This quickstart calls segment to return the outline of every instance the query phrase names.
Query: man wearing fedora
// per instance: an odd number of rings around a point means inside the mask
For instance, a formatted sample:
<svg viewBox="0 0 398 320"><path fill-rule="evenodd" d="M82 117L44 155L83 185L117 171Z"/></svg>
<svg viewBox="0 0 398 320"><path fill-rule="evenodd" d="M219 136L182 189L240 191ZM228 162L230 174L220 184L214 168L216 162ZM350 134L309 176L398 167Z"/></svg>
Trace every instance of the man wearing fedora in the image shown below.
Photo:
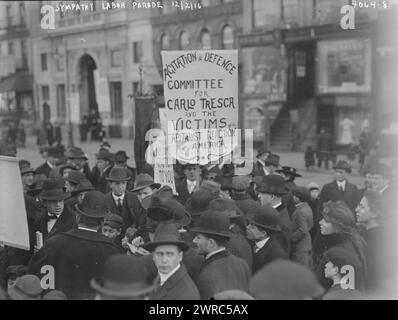
<svg viewBox="0 0 398 320"><path fill-rule="evenodd" d="M67 151L66 155L67 159L67 163L73 165L75 168L75 170L79 171L85 174L86 178L89 179L90 177L90 169L88 163L88 159L86 155L81 148L77 147L72 147Z"/></svg>
<svg viewBox="0 0 398 320"><path fill-rule="evenodd" d="M241 290L247 292L251 273L247 264L244 260L229 253L226 246L231 236L229 229L230 224L228 216L225 213L209 210L202 213L197 225L189 230L196 234L193 241L196 245L199 253L205 256L205 260L200 272L195 282L199 290L200 296L202 300L206 300L225 290Z"/></svg>
<svg viewBox="0 0 398 320"><path fill-rule="evenodd" d="M49 176L52 169L56 167L59 160L62 156L61 152L55 147L49 147L45 163L44 163L35 169L36 174L43 174L47 177Z"/></svg>
<svg viewBox="0 0 398 320"><path fill-rule="evenodd" d="M246 228L246 237L250 240L254 242L253 251L253 266L252 271L253 275L268 263L277 259L289 259L288 253L281 245L277 237L281 232L282 230L279 224L279 213L269 205L261 205L249 219L249 222Z"/></svg>
<svg viewBox="0 0 398 320"><path fill-rule="evenodd" d="M265 177L256 189L259 194L261 205L268 205L275 209L279 214L279 224L283 232L277 236L280 241L280 243L287 253L290 254L290 243L292 227L291 220L287 209L285 205L282 200L284 195L288 194L288 190L285 186L285 180L280 176L275 174L271 174Z"/></svg>
<svg viewBox="0 0 398 320"><path fill-rule="evenodd" d="M134 184L134 188L130 191L136 193L139 201L142 203L142 200L147 197L151 195L162 186L158 183L155 183L153 179L149 174L145 173L140 173L137 177L135 182Z"/></svg>
<svg viewBox="0 0 398 320"><path fill-rule="evenodd" d="M29 272L42 277L41 268L46 265L54 267L55 285L55 289L64 292L69 299L89 299L94 297L94 293L90 287L90 280L97 275L106 259L112 255L119 253L118 249L111 240L99 232L103 220L107 213L105 202L105 197L100 191L90 191L86 195L81 206L76 205L75 209L77 213L77 227L65 232L57 234L45 241L44 245L32 258L29 264Z"/></svg>
<svg viewBox="0 0 398 320"><path fill-rule="evenodd" d="M95 165L92 169L90 175L90 180L95 187L100 191L104 193L109 192L110 190L109 186L105 178L109 175L109 173L113 166L112 157L113 156L108 150L104 149L100 149L96 156L97 161Z"/></svg>
<svg viewBox="0 0 398 320"><path fill-rule="evenodd" d="M184 205L193 192L198 190L201 182L201 170L199 164L184 164L183 169L184 177L180 180L176 180L176 190L178 194L178 200Z"/></svg>
<svg viewBox="0 0 398 320"><path fill-rule="evenodd" d="M253 166L252 176L262 176L268 174L264 171L265 163L265 162L269 155L271 155L271 151L264 147L261 147L258 151L256 158L257 158Z"/></svg>
<svg viewBox="0 0 398 320"><path fill-rule="evenodd" d="M75 213L64 204L65 199L69 198L70 194L65 192L62 188L62 181L54 179L48 179L44 181L42 190L40 196L43 202L44 207L41 213L37 218L34 224L34 232L40 233L43 241L45 241L49 238L59 233L68 231L76 226Z"/></svg>
<svg viewBox="0 0 398 320"><path fill-rule="evenodd" d="M73 210L76 204L81 204L83 200L85 195L88 191L92 191L96 189L94 188L89 180L84 178L80 180L77 186L71 192L71 197L65 201L65 205L69 207L69 208Z"/></svg>
<svg viewBox="0 0 398 320"><path fill-rule="evenodd" d="M120 215L123 219L124 223L123 234L128 227L137 228L141 219L139 215L142 213L141 206L137 197L134 193L126 190L127 186L127 181L131 179L128 175L127 168L113 167L110 172L108 177L106 177L107 182L108 181L111 191L105 195L106 201L106 206L109 212Z"/></svg>
<svg viewBox="0 0 398 320"><path fill-rule="evenodd" d="M325 184L322 189L319 196L320 200L320 205L328 201L338 201L340 200L345 202L351 210L354 213L357 206L360 200L360 194L357 187L353 184L349 183L347 179L347 174L351 173L351 168L347 161L341 160L336 163L333 167L335 172L334 176L335 180L333 182Z"/></svg>
<svg viewBox="0 0 398 320"><path fill-rule="evenodd" d="M136 169L131 167L127 165L127 161L129 158L124 150L120 150L115 153L114 160L114 164L116 167L120 167L128 169L127 170L128 176L132 178L128 181L127 188L129 191L132 187L133 189L133 184L135 180L136 176Z"/></svg>
<svg viewBox="0 0 398 320"><path fill-rule="evenodd" d="M189 249L189 245L181 239L176 225L172 223L160 224L155 231L154 240L143 247L152 253L152 257L158 271L160 284L155 292L151 296L151 300L200 300L199 292L195 284L190 277L185 267L182 263L184 253Z"/></svg>
<svg viewBox="0 0 398 320"><path fill-rule="evenodd" d="M229 199L217 198L219 199L212 200L209 205L209 210L217 211L224 213L228 216L230 223L229 229L231 233L231 236L226 246L226 247L230 253L246 261L251 271L253 262L253 258L250 245L248 241L245 236L245 233L247 220L243 212L239 208L236 204L234 200Z"/></svg>
<svg viewBox="0 0 398 320"><path fill-rule="evenodd" d="M150 295L157 287L158 278L151 282L149 278L145 263L140 257L131 255L115 254L106 259L100 274L91 280L90 285L96 291L95 300L148 300Z"/></svg>

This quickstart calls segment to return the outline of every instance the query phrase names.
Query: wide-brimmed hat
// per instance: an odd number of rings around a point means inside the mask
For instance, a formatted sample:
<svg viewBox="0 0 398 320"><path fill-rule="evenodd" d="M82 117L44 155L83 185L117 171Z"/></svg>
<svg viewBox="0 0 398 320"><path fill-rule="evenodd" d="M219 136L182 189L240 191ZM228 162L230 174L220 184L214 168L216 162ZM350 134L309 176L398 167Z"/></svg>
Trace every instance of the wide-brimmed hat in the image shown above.
<svg viewBox="0 0 398 320"><path fill-rule="evenodd" d="M299 198L299 200L303 202L307 202L307 203L311 201L311 195L309 190L305 187L299 186L295 186L297 187L292 188L291 193L298 198Z"/></svg>
<svg viewBox="0 0 398 320"><path fill-rule="evenodd" d="M126 162L129 158L124 150L120 150L115 153L115 162L118 163L122 163Z"/></svg>
<svg viewBox="0 0 398 320"><path fill-rule="evenodd" d="M213 193L208 190L204 189L200 189L200 190L193 192L191 196L186 202L184 206L187 211L193 216L195 216L200 215L203 211L207 210L209 205L211 201L217 198L217 196Z"/></svg>
<svg viewBox="0 0 398 320"><path fill-rule="evenodd" d="M199 189L207 190L214 194L215 196L219 196L221 189L221 185L219 182L208 180L206 180L202 182Z"/></svg>
<svg viewBox="0 0 398 320"><path fill-rule="evenodd" d="M248 218L249 222L257 226L267 229L275 231L281 231L281 228L279 224L279 214L277 210L268 205L262 205L255 210L254 214L249 217Z"/></svg>
<svg viewBox="0 0 398 320"><path fill-rule="evenodd" d="M376 174L381 175L387 177L391 177L393 176L393 172L392 168L388 165L383 163L376 163L364 171L365 173Z"/></svg>
<svg viewBox="0 0 398 320"><path fill-rule="evenodd" d="M351 173L352 172L351 167L347 161L343 160L339 160L336 165L333 166L333 169L340 169L344 170L348 173Z"/></svg>
<svg viewBox="0 0 398 320"><path fill-rule="evenodd" d="M189 229L190 232L197 233L201 233L207 235L214 235L228 238L232 236L232 234L229 230L230 222L228 217L226 213L211 210L207 210L202 213L199 218L197 225Z"/></svg>
<svg viewBox="0 0 398 320"><path fill-rule="evenodd" d="M256 156L257 158L263 154L266 153L271 152L269 149L263 146L264 147L260 147L258 151Z"/></svg>
<svg viewBox="0 0 398 320"><path fill-rule="evenodd" d="M105 196L102 192L98 191L88 191L83 200L81 205L77 204L75 205L75 209L78 213L88 217L95 218L103 218L108 215L106 204Z"/></svg>
<svg viewBox="0 0 398 320"><path fill-rule="evenodd" d="M106 180L112 182L121 182L128 181L132 178L128 175L127 169L126 168L118 167L113 167L110 172L108 177L106 177Z"/></svg>
<svg viewBox="0 0 398 320"><path fill-rule="evenodd" d="M69 172L65 179L65 180L75 184L77 185L79 184L81 180L86 179L86 178L85 174L79 171L75 170L74 170L70 172Z"/></svg>
<svg viewBox="0 0 398 320"><path fill-rule="evenodd" d="M145 173L140 173L136 178L133 191L132 189L131 191L134 192L136 192L148 187L156 188L157 189L161 187L161 184L157 183L155 183L153 179L149 174Z"/></svg>
<svg viewBox="0 0 398 320"><path fill-rule="evenodd" d="M141 205L144 209L148 209L152 204L152 196L157 197L159 198L161 203L169 199L173 198L173 191L171 187L166 185L164 185L150 195L146 197L141 200Z"/></svg>
<svg viewBox="0 0 398 320"><path fill-rule="evenodd" d="M12 300L40 300L41 294L43 290L40 283L40 279L34 275L29 274L21 276L16 282L15 285L8 289L8 294Z"/></svg>
<svg viewBox="0 0 398 320"><path fill-rule="evenodd" d="M271 174L264 177L263 177L262 181L256 189L257 192L270 194L279 195L283 195L287 193L288 193L288 191L286 187L284 179L280 176L275 174Z"/></svg>
<svg viewBox="0 0 398 320"><path fill-rule="evenodd" d="M123 218L120 216L116 214L108 214L104 219L103 225L107 225L113 228L122 228L124 224Z"/></svg>
<svg viewBox="0 0 398 320"><path fill-rule="evenodd" d="M227 215L230 219L237 218L244 216L244 214L240 208L236 205L235 201L231 199L219 198L211 201L209 205L209 210L212 210L222 212L227 214Z"/></svg>
<svg viewBox="0 0 398 320"><path fill-rule="evenodd" d="M21 176L25 174L29 174L30 173L35 174L35 169L31 168L33 167L27 166L21 166L20 168L20 172Z"/></svg>
<svg viewBox="0 0 398 320"><path fill-rule="evenodd" d="M243 191L247 190L250 186L251 180L249 176L234 176L232 179L232 189L238 191Z"/></svg>
<svg viewBox="0 0 398 320"><path fill-rule="evenodd" d="M95 155L98 161L99 160L104 160L111 161L112 159L113 154L108 151L109 150L104 149L100 149L98 153L96 154Z"/></svg>
<svg viewBox="0 0 398 320"><path fill-rule="evenodd" d="M324 293L324 289L319 283L315 274L306 266L291 261L278 259L266 265L251 278L250 285L250 293L255 299L262 300L302 300L310 298L318 298Z"/></svg>
<svg viewBox="0 0 398 320"><path fill-rule="evenodd" d="M280 165L279 160L280 162L280 156L276 154L271 154L266 158L265 162L264 160L265 165L273 165L277 167L281 166Z"/></svg>
<svg viewBox="0 0 398 320"><path fill-rule="evenodd" d="M66 157L70 159L83 159L88 160L87 156L85 154L81 148L77 147L71 147L66 153Z"/></svg>
<svg viewBox="0 0 398 320"><path fill-rule="evenodd" d="M286 166L282 166L282 169L275 170L277 171L275 172L282 173L289 175L293 177L302 177L302 175L298 174L296 169L294 167Z"/></svg>
<svg viewBox="0 0 398 320"><path fill-rule="evenodd" d="M175 245L179 247L183 251L189 250L189 246L186 242L182 241L177 227L174 223L165 223L167 224L161 223L163 224L159 224L155 231L154 240L144 245L144 248L151 252L155 250L157 246L162 245Z"/></svg>
<svg viewBox="0 0 398 320"><path fill-rule="evenodd" d="M75 190L71 192L72 196L78 195L78 194L82 192L86 192L96 190L96 189L91 183L88 179L81 179L79 183L76 190Z"/></svg>
<svg viewBox="0 0 398 320"><path fill-rule="evenodd" d="M117 254L110 257L105 261L101 274L98 278L93 279L90 283L93 289L104 296L119 298L132 298L147 295L154 291L156 289L157 277L153 283L148 282L149 274L145 260L139 257L133 255Z"/></svg>
<svg viewBox="0 0 398 320"><path fill-rule="evenodd" d="M43 183L43 185L40 196L42 200L53 201L61 201L66 199L70 197L70 193L68 193L64 192L62 184L62 181L58 179L48 178Z"/></svg>

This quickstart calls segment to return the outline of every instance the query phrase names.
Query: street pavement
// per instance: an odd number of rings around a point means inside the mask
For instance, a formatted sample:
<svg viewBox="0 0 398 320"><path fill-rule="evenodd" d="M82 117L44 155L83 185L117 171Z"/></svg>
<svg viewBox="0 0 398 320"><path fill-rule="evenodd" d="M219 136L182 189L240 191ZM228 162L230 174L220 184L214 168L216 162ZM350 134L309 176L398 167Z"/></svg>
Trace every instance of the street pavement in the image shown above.
<svg viewBox="0 0 398 320"><path fill-rule="evenodd" d="M295 182L298 185L306 186L309 182L315 182L321 186L333 179L333 170L331 169L327 170L318 168L317 167L310 171L306 171L304 161L304 154L300 152L289 152L283 151L280 152L272 150L281 156L281 164L284 165L295 167L302 176L301 178L296 178ZM24 159L29 160L34 168L35 168L44 162L44 161L39 152L35 136L27 136L26 147L24 148L19 148L17 155L19 159ZM108 139L111 146L110 151L114 153L120 150L125 150L130 159L128 160L128 164L134 167L135 165L133 157L134 151L133 141L129 139ZM101 142L89 142L81 143L75 139L75 144L81 147L87 155L89 159L90 168L95 164L95 155L98 151L100 147ZM363 187L364 178L358 172L359 166L357 158L352 164L353 169L353 173L348 176L349 181L360 187ZM337 160L343 159L347 160L346 156L339 156Z"/></svg>

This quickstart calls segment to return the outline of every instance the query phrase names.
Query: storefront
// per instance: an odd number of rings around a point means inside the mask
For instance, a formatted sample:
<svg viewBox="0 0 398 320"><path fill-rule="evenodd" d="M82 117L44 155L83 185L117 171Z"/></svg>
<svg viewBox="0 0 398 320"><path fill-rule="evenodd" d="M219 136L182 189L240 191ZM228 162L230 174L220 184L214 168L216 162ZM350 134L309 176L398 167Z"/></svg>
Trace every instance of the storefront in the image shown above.
<svg viewBox="0 0 398 320"><path fill-rule="evenodd" d="M363 38L349 39L325 41L317 41L317 48L316 71L316 85L318 124L318 131L323 127L327 128L331 132L335 139L336 145L346 146L353 144L358 144L361 131L364 127L370 125L371 111L371 39Z"/></svg>

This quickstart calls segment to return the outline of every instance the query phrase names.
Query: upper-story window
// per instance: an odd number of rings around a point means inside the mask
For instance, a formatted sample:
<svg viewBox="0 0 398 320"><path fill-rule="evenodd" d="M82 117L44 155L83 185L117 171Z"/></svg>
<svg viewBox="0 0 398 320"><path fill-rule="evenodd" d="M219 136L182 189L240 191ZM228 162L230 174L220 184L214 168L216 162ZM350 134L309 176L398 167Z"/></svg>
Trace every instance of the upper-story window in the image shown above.
<svg viewBox="0 0 398 320"><path fill-rule="evenodd" d="M23 3L19 3L19 10L20 20L20 24L25 25L26 23L26 19L25 4Z"/></svg>
<svg viewBox="0 0 398 320"><path fill-rule="evenodd" d="M208 30L207 29L203 29L201 33L201 43L202 49L206 50L210 50L211 48L211 36Z"/></svg>
<svg viewBox="0 0 398 320"><path fill-rule="evenodd" d="M233 49L234 47L234 36L232 27L230 25L226 25L222 30L222 48L225 49Z"/></svg>
<svg viewBox="0 0 398 320"><path fill-rule="evenodd" d="M253 17L254 19L253 23L255 28L262 27L266 27L273 28L280 18L281 12L281 0L266 0L268 1L260 0L253 0Z"/></svg>
<svg viewBox="0 0 398 320"><path fill-rule="evenodd" d="M6 11L7 25L10 26L13 24L12 9L12 4L8 3L6 6Z"/></svg>

